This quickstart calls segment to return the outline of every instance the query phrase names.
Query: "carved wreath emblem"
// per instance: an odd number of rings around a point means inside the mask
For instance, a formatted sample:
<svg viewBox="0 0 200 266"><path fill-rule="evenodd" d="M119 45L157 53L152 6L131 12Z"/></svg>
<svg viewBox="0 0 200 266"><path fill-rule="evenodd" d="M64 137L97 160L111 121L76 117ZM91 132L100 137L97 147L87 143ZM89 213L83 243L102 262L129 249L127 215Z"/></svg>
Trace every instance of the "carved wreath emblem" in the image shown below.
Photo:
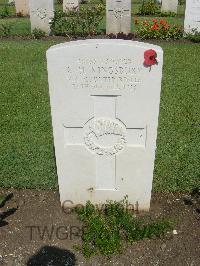
<svg viewBox="0 0 200 266"><path fill-rule="evenodd" d="M88 122L85 127L84 141L88 149L94 152L98 155L114 155L123 149L125 145L126 141L126 129L124 125L118 120L116 119L101 118L97 119L93 119ZM105 140L109 139L108 138L112 141L110 142Z"/></svg>

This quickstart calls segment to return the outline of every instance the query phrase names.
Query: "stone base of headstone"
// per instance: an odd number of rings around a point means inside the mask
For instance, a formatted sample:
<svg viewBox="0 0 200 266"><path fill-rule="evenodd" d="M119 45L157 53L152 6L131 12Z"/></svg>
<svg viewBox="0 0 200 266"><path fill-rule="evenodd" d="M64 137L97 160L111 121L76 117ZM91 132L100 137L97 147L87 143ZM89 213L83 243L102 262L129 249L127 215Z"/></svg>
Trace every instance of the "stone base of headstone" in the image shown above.
<svg viewBox="0 0 200 266"><path fill-rule="evenodd" d="M162 0L161 12L170 12L177 13L178 5L178 0Z"/></svg>
<svg viewBox="0 0 200 266"><path fill-rule="evenodd" d="M29 15L29 0L15 0L16 15L25 16Z"/></svg>
<svg viewBox="0 0 200 266"><path fill-rule="evenodd" d="M122 32L125 34L129 34L131 31L131 0L107 0L106 3L106 33L109 34L116 34L120 32Z"/></svg>

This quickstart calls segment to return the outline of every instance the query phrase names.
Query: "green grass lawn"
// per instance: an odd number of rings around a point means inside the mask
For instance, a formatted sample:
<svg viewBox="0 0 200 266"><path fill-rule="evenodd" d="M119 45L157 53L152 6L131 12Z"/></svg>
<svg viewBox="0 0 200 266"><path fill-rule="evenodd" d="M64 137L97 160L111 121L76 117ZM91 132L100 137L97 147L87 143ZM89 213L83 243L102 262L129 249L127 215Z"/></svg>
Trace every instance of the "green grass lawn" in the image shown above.
<svg viewBox="0 0 200 266"><path fill-rule="evenodd" d="M48 88L45 52L56 41L2 41L0 44L0 74L1 74L0 91L0 186L8 187L31 188L55 188L57 185L56 166L55 165ZM199 72L200 50L200 46L193 44L164 43L160 43L164 50L164 66L159 123L157 149L154 179L154 189L160 191L186 191L200 184L200 144L199 139L200 129L199 125L200 117L200 94L199 90L200 78Z"/></svg>
<svg viewBox="0 0 200 266"><path fill-rule="evenodd" d="M200 93L199 89L200 83L200 79L198 62L200 58L200 45L166 43L161 45L164 50L164 66L162 88L159 125L158 132L158 145L155 168L154 188L157 190L168 190L172 191L177 190L187 190L192 187L200 185L200 143L199 139L200 133Z"/></svg>
<svg viewBox="0 0 200 266"><path fill-rule="evenodd" d="M10 18L6 19L1 19L0 21L0 36L3 36L4 34L4 32L1 28L2 25L6 25L10 26L10 31L11 29L10 35L15 36L26 36L31 35L31 27L30 20L27 18Z"/></svg>
<svg viewBox="0 0 200 266"><path fill-rule="evenodd" d="M45 54L45 50L53 43L47 42L30 42L1 42L0 49L1 97L0 112L1 128L0 137L1 135L0 146L0 186L35 187L56 187L56 173L54 161L51 123L50 120L50 113L46 67Z"/></svg>

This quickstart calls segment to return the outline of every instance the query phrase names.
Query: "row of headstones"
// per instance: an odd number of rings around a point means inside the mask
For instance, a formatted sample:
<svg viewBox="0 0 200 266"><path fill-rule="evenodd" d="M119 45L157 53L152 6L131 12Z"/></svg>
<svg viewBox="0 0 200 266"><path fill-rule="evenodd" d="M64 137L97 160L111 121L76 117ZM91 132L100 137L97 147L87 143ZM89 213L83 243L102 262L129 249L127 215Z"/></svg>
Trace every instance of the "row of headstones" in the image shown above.
<svg viewBox="0 0 200 266"><path fill-rule="evenodd" d="M200 0L186 0L185 14L184 23L184 31L187 33L192 32L194 28L195 29L199 32L200 32ZM162 0L162 6L161 11L165 12L165 11L169 12L168 11L172 12L177 13L178 5L178 0Z"/></svg>
<svg viewBox="0 0 200 266"><path fill-rule="evenodd" d="M24 16L30 13L31 25L32 30L36 28L40 29L48 34L50 33L50 28L49 21L53 18L54 14L54 0L15 0L16 12ZM106 30L107 34L113 33L114 34L121 32L127 34L131 32L131 0L107 0L106 5ZM200 0L186 0L186 5L184 25L185 32L189 32L193 29L200 31ZM173 12L177 13L178 0L162 0L162 6L161 10L168 12ZM65 11L74 9L78 9L79 5L79 0L63 0L63 10Z"/></svg>
<svg viewBox="0 0 200 266"><path fill-rule="evenodd" d="M15 1L16 9L16 13L20 13L25 16L29 14L29 3L28 5L29 0L9 0L9 3L14 3ZM161 10L164 12L172 12L177 13L178 4L178 0L162 0L164 1L158 0L159 3L162 3ZM79 8L79 4L80 0L63 0L63 11L65 11Z"/></svg>
<svg viewBox="0 0 200 266"><path fill-rule="evenodd" d="M30 0L8 0L8 3L11 4L15 3L16 11L17 15L18 14L20 13L23 16L25 16L29 15L29 4ZM63 11L72 10L74 9L78 9L80 0L63 0ZM36 0L35 2L37 2ZM41 0L40 2L42 2ZM48 2L47 0L46 2Z"/></svg>
<svg viewBox="0 0 200 266"><path fill-rule="evenodd" d="M33 30L36 28L41 30L47 33L48 35L50 32L50 27L49 23L50 21L54 16L54 0L15 0L14 3L15 1L16 14L20 14L22 16L26 16L30 15L31 25L31 29ZM63 11L65 12L69 10L78 9L79 5L79 0L63 0ZM13 0L9 0L9 3L13 3Z"/></svg>

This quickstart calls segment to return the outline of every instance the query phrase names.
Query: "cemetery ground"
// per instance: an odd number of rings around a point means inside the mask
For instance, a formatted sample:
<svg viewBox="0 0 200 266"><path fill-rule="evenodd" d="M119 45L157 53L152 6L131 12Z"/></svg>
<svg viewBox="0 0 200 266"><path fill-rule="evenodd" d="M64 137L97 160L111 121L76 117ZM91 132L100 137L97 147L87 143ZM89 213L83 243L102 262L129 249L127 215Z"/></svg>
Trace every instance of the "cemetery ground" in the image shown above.
<svg viewBox="0 0 200 266"><path fill-rule="evenodd" d="M194 203L190 202L189 193L195 188L199 188L199 152L200 148L199 139L199 107L200 97L198 88L200 81L198 64L200 52L200 45L190 43L160 42L156 41L164 50L165 55L158 134L156 160L153 184L154 188L151 212L148 216L152 219L162 217L176 221L173 229L177 231L177 235L171 230L163 237L150 240L146 239L135 243L124 250L122 254L113 256L109 259L99 256L86 260L73 246L80 243L80 234L76 235L73 230L79 230L82 226L75 215L67 215L61 210L57 188L57 182L50 113L45 52L51 46L58 43L54 40L8 41L4 40L0 43L1 103L1 158L0 162L1 166L0 178L1 194L13 193L14 197L4 208L18 208L14 213L6 218L8 225L3 226L0 230L2 265L20 265L24 265L28 259L33 260L33 255L37 254L36 258L44 264L45 259L52 259L51 254L54 254L54 258L61 256L67 265L74 265L76 259L78 265L199 265L199 245L200 241L199 220L199 201L194 196ZM52 237L42 236L44 228L52 230ZM66 235L62 226L68 226L68 232L72 231L71 235ZM63 250L51 250L50 246L54 246ZM33 230L31 239L30 230ZM60 264L59 260L56 265L66 265ZM43 247L39 254L36 253Z"/></svg>
<svg viewBox="0 0 200 266"><path fill-rule="evenodd" d="M76 215L63 212L60 206L58 191L52 190L32 190L0 189L0 193L13 193L14 197L6 204L9 209L18 207L18 211L6 218L8 225L1 227L0 232L0 265L16 266L35 265L45 266L49 265L58 266L70 265L68 266L79 265L91 266L98 265L127 265L132 266L145 265L181 266L192 265L196 266L200 264L199 247L200 249L200 230L199 226L200 214L197 210L200 210L200 196L194 193L190 200L187 193L153 193L150 213L144 217L147 221L155 219L173 219L176 223L173 228L173 230L169 230L163 237L151 239L146 239L129 244L119 253L107 258L102 256L95 256L88 259L84 258L81 252L74 247L81 244L81 237L83 226L81 222L77 219ZM138 214L142 218L143 214Z"/></svg>
<svg viewBox="0 0 200 266"><path fill-rule="evenodd" d="M102 256L96 256L88 260L73 246L81 244L82 223L77 219L77 215L64 212L60 206L53 143L45 53L48 48L55 44L70 40L63 37L46 37L42 40L34 40L30 33L30 23L28 18L15 17L13 5L9 7L11 16L0 20L0 26L4 24L11 25L11 31L9 36L0 39L0 185L0 196L13 193L13 197L0 210L7 214L5 218L5 224L0 225L0 265L7 266L38 265L47 265L53 261L55 265L183 265L200 265L200 196L198 190L200 186L200 144L199 139L200 129L199 125L200 117L200 95L199 91L200 77L199 73L200 45L187 41L147 41L161 46L164 51L164 63L160 109L156 156L153 186L153 194L150 213L144 216L141 212L137 215L146 221L165 218L174 221L173 228L160 238L146 239L128 245L122 253L106 258ZM179 16L164 18L170 22L183 26L183 6L179 7ZM138 20L151 20L156 16L142 17L137 16ZM139 5L134 6L133 14L137 14ZM136 27L133 16L132 21L133 32ZM105 28L105 20L100 27ZM57 5L56 9L61 9L61 5ZM5 3L0 0L0 5Z"/></svg>
<svg viewBox="0 0 200 266"><path fill-rule="evenodd" d="M17 17L15 13L15 9L13 5L7 5L5 0L0 0L0 38L4 37L13 39L14 36L22 38L27 38L29 39L34 37L31 34L31 25L29 17L23 17L19 16ZM170 24L174 24L179 26L183 26L184 5L178 5L178 12L177 16L173 17L174 16L161 17L157 14L158 15L150 15L146 16L138 15L139 9L141 5L141 1L137 0L132 0L132 19L131 24L132 32L135 32L141 22L145 20L150 21L153 19L166 19ZM104 34L106 25L106 21L105 16L97 28L97 31ZM86 7L92 5L96 5L102 2L99 0L93 0L89 3L83 4L80 6ZM62 10L62 4L56 3L55 6L55 10L58 11ZM138 22L135 25L135 19ZM5 6L7 7L5 11Z"/></svg>

